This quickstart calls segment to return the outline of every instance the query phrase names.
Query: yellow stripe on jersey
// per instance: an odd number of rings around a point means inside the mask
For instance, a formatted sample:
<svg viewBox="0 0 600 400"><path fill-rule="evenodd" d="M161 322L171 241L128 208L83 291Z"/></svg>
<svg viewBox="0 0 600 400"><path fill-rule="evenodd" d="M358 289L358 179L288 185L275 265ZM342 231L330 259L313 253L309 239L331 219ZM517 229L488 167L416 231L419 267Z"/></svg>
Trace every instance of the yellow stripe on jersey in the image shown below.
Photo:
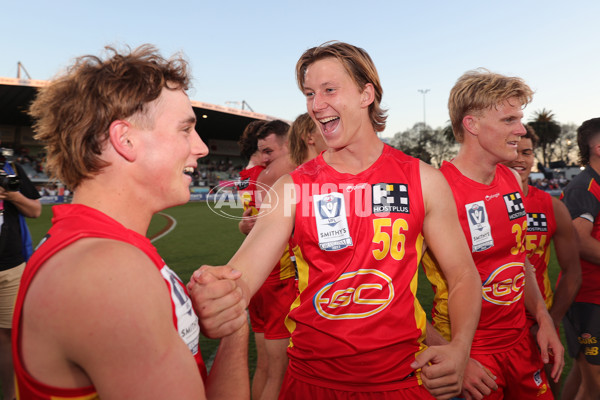
<svg viewBox="0 0 600 400"><path fill-rule="evenodd" d="M289 244L287 244L283 254L279 262L280 267L279 276L280 280L283 280L294 277L296 273L295 266L291 258L289 250Z"/></svg>
<svg viewBox="0 0 600 400"><path fill-rule="evenodd" d="M448 289L447 284L439 268L434 256L430 251L426 251L423 257L422 262L427 278L432 285L432 286L436 288L434 299L434 313L433 322L437 331L439 331L447 341L451 341L451 333L450 324L447 318L448 314Z"/></svg>
<svg viewBox="0 0 600 400"><path fill-rule="evenodd" d="M410 284L410 288L414 298L414 316L417 329L420 329L421 333L419 340L420 348L415 355L416 356L426 349L424 342L426 334L426 323L427 319L426 314L417 298L418 282L418 276L419 270L417 261L417 267ZM417 260L421 260L423 253L423 244L424 238L420 233L415 243L417 256ZM419 385L423 384L422 383L419 369L416 373L416 375Z"/></svg>
<svg viewBox="0 0 600 400"><path fill-rule="evenodd" d="M63 397L51 396L50 399L53 400L99 400L100 398L97 393L93 393L93 394L76 397Z"/></svg>
<svg viewBox="0 0 600 400"><path fill-rule="evenodd" d="M307 263L304 258L300 248L297 244L292 250L295 256L296 260L296 266L298 273L298 288L299 294L294 301L290 307L290 312L299 306L301 301L300 298L300 294L307 288L309 279L309 268ZM285 325L291 335L295 331L296 327L295 321L291 320L288 313L285 319ZM291 336L289 346L289 347L293 347L293 340Z"/></svg>

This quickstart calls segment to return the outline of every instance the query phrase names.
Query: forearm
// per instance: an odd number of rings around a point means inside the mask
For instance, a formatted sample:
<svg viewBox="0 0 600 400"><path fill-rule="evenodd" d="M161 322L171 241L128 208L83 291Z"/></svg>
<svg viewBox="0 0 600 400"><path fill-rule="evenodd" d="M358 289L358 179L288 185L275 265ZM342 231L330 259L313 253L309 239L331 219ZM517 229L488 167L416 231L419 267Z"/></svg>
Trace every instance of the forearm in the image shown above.
<svg viewBox="0 0 600 400"><path fill-rule="evenodd" d="M542 325L544 323L551 323L553 324L535 278L535 274L529 261L526 261L525 270L524 302L527 310L537 321L538 325Z"/></svg>
<svg viewBox="0 0 600 400"><path fill-rule="evenodd" d="M559 327L563 317L575 298L581 285L581 273L578 262L576 268L571 268L564 270L559 282L554 293L553 302L552 306L549 312L555 326Z"/></svg>
<svg viewBox="0 0 600 400"><path fill-rule="evenodd" d="M481 281L477 273L465 272L463 275L451 289L449 293L448 302L449 317L451 322L452 343L457 344L465 348L468 354L479 320L481 309L482 296L481 295Z"/></svg>
<svg viewBox="0 0 600 400"><path fill-rule="evenodd" d="M248 338L249 332L248 325L244 324L239 330L232 334L223 338L220 343L215 361L212 366L206 385L207 400L229 400L242 399L246 400L250 398L250 389L248 367Z"/></svg>
<svg viewBox="0 0 600 400"><path fill-rule="evenodd" d="M37 199L29 199L19 192L6 192L6 200L11 202L18 210L21 214L29 218L38 218L41 214L41 202Z"/></svg>
<svg viewBox="0 0 600 400"><path fill-rule="evenodd" d="M448 344L448 342L437 329L435 329L433 325L427 320L426 327L426 333L425 344L428 346L433 346L444 345Z"/></svg>

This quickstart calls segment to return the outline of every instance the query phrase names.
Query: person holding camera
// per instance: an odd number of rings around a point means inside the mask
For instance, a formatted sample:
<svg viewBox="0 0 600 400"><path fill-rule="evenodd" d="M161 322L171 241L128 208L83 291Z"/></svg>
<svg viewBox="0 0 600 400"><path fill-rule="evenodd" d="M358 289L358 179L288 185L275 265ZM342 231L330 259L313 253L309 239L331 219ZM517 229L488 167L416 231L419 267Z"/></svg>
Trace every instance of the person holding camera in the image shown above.
<svg viewBox="0 0 600 400"><path fill-rule="evenodd" d="M41 208L40 195L20 165L5 159L0 165L1 169L0 174L0 380L4 399L14 399L15 395L11 346L11 329L14 304L23 270L32 250L30 235L24 218L38 218L41 214Z"/></svg>

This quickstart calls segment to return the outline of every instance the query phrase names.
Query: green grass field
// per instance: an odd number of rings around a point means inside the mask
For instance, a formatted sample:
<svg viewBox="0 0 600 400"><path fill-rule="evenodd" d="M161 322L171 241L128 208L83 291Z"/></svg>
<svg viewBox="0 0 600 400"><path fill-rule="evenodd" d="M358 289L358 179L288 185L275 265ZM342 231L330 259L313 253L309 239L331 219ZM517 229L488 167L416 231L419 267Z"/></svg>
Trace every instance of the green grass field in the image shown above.
<svg viewBox="0 0 600 400"><path fill-rule="evenodd" d="M177 222L175 228L167 235L155 241L154 244L171 269L178 273L183 282L188 282L193 271L203 264L216 265L221 265L227 262L243 241L244 236L238 232L237 221L224 218L213 213L205 203L190 203L165 210L164 213L173 217ZM28 220L31 234L36 245L49 228L51 223L51 211L50 206L44 205L42 215L38 220ZM422 272L419 278L419 287L418 296L426 313L431 309L433 293L429 284ZM150 238L163 229L167 223L167 219L158 214L153 219L148 234ZM203 338L201 344L202 353L205 359L211 358L219 342ZM550 274L552 281L556 281L559 269L553 253L550 268ZM250 373L252 373L255 363L255 354L252 342L249 353ZM567 355L564 376L571 366L571 361Z"/></svg>

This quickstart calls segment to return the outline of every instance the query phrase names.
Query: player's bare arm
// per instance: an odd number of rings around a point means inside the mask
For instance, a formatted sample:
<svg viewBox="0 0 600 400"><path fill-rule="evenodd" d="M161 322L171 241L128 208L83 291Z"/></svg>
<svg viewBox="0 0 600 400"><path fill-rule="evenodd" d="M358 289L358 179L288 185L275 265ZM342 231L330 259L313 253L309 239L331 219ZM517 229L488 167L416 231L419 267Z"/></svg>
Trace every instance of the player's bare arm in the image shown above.
<svg viewBox="0 0 600 400"><path fill-rule="evenodd" d="M534 268L526 258L525 265L525 282L524 291L525 307L537 322L538 330L536 335L542 358L542 361L547 365L550 361L550 353L554 358L554 362L551 377L557 383L564 367L564 348L556 332L553 320L547 310L546 305L536 282Z"/></svg>
<svg viewBox="0 0 600 400"><path fill-rule="evenodd" d="M60 387L81 387L93 384L102 399L158 399L162 398L205 399L202 380L191 352L171 324L163 323L173 319L168 289L159 271L142 251L128 244L104 239L82 239L58 253L46 263L34 279L25 302L23 325L23 344L25 364L34 377L47 384Z"/></svg>
<svg viewBox="0 0 600 400"><path fill-rule="evenodd" d="M284 175L267 194L256 224L239 249L227 265L219 267L203 266L193 274L188 287L204 333L219 337L239 329L239 323L246 315L240 314L237 301L243 292L242 300L246 306L251 297L260 287L285 249L293 229L295 213L294 191L292 178L288 175ZM242 274L240 279L231 279L232 268Z"/></svg>
<svg viewBox="0 0 600 400"><path fill-rule="evenodd" d="M217 355L210 371L206 384L206 398L210 400L215 400L242 399L246 400L250 398L250 386L248 376L248 347L249 327L246 322L239 330L228 336L223 337L219 344Z"/></svg>
<svg viewBox="0 0 600 400"><path fill-rule="evenodd" d="M481 400L493 391L497 390L498 387L495 381L496 377L478 361L469 357L465 370L463 379L462 396L469 400ZM436 346L443 345L448 343L444 337L433 327L428 320L425 343L429 346Z"/></svg>
<svg viewBox="0 0 600 400"><path fill-rule="evenodd" d="M569 212L563 202L553 197L552 201L557 228L553 238L554 245L559 266L561 270L561 278L556 288L550 313L556 327L558 328L566 312L572 303L581 285L581 267L579 259L579 247Z"/></svg>
<svg viewBox="0 0 600 400"><path fill-rule="evenodd" d="M579 217L572 220L573 226L576 232L577 238L579 245L580 257L589 262L596 264L600 264L600 241L594 239L591 235L593 224L592 222L582 217Z"/></svg>
<svg viewBox="0 0 600 400"><path fill-rule="evenodd" d="M426 214L423 227L423 233L428 246L440 262L440 266L448 282L449 290L449 313L452 324L452 342L445 346L431 347L417 358L418 363L422 365L426 357L432 364L424 367L422 371L423 382L430 392L438 398L449 398L461 391L463 375L469 356L471 344L479 318L481 303L481 282L459 223L454 200L449 186L441 173L425 163L421 163L421 177Z"/></svg>

